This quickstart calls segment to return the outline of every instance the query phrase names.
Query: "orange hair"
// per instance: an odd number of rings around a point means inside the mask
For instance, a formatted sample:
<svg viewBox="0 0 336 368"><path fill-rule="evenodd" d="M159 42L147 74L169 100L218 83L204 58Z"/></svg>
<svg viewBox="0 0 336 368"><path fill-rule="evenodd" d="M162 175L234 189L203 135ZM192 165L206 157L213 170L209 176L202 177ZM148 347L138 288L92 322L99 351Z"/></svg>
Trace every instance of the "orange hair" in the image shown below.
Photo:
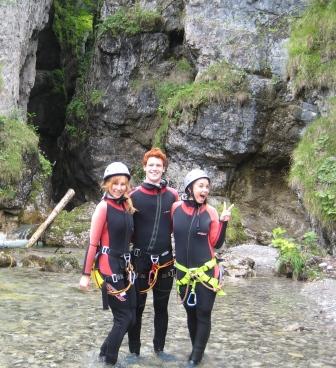
<svg viewBox="0 0 336 368"><path fill-rule="evenodd" d="M155 157L162 160L164 168L166 168L168 164L168 161L166 156L159 147L155 147L150 150L146 152L143 158L143 165L146 166L147 162L150 157Z"/></svg>

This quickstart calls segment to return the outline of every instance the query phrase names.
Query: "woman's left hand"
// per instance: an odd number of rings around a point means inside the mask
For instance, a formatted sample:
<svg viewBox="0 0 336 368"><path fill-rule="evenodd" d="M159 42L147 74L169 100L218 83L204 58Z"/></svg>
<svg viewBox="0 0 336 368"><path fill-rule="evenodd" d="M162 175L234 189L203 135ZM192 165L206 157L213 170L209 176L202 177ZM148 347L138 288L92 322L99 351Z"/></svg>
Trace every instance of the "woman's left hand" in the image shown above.
<svg viewBox="0 0 336 368"><path fill-rule="evenodd" d="M227 209L226 201L224 201L223 208L223 210L220 216L220 221L224 221L225 222L230 220L231 216L231 211L234 206L234 204L231 204Z"/></svg>

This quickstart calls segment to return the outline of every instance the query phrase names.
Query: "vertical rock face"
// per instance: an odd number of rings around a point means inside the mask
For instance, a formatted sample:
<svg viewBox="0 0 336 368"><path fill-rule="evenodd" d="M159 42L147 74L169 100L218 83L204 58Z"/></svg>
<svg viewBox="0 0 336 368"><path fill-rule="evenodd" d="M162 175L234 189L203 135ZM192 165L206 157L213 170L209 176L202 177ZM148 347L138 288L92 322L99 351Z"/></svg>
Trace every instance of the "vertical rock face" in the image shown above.
<svg viewBox="0 0 336 368"><path fill-rule="evenodd" d="M289 29L289 17L301 12L308 1L302 0L298 1L292 0L279 1L257 0L245 0L241 1L231 0L202 1L198 0L191 0L186 3L185 16L185 33L186 43L194 56L199 69L204 69L212 62L220 59L224 59L231 63L256 73L269 73L280 76L284 76L287 57L285 43Z"/></svg>
<svg viewBox="0 0 336 368"><path fill-rule="evenodd" d="M286 42L289 35L289 18L301 13L308 1L240 1L222 0L210 1L188 0L141 0L140 5L143 9L159 11L163 19L162 29L151 32L141 32L134 35L107 33L95 42L92 65L87 86L92 90L102 91L102 100L99 106L89 109L89 118L86 126L76 125L78 131L86 130L83 139L75 141L68 133L64 133L61 141L62 155L58 161L57 178L57 187L76 187L79 201L98 198L97 186L106 165L113 160L123 161L133 169L139 167L143 153L153 144L154 134L162 122L158 109L161 102L157 93L157 84L179 80L173 64L183 56L192 66L192 80L185 81L198 83L211 65L223 62L245 72L247 79L248 98L240 100L233 96L222 100L206 99L190 112L191 103L177 111L178 118L171 119L164 145L170 161L167 175L177 189L181 189L181 183L186 172L194 167L201 167L207 170L212 178L213 195L228 196L242 209L246 224L254 234L265 228L269 230L280 224L298 229L297 233L303 233L307 226L303 211L296 207L296 200L284 181L291 154L304 128L319 113L314 106L295 100L288 89L285 72L287 59ZM105 19L122 7L131 8L136 2L129 0L107 0L102 3L101 18ZM267 198L277 205L277 209L268 204ZM293 221L285 221L292 215ZM266 200L260 201L264 193Z"/></svg>
<svg viewBox="0 0 336 368"><path fill-rule="evenodd" d="M35 68L37 44L37 35L43 28L47 21L52 0L2 0L0 3L0 12L1 16L0 29L0 74L2 81L2 88L0 88L0 112L5 114L18 107L26 111L29 95L35 80Z"/></svg>

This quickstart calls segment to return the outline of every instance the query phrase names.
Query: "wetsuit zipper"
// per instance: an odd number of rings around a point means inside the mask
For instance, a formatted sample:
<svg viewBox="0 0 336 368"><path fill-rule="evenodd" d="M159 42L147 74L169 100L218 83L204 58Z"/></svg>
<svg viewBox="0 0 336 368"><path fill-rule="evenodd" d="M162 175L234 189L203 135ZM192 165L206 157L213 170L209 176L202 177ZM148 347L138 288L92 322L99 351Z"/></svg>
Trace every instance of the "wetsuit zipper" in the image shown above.
<svg viewBox="0 0 336 368"><path fill-rule="evenodd" d="M190 239L191 231L193 223L196 217L196 207L193 212L193 216L191 221L188 233L187 244L187 251L186 260L187 262L186 267L189 268L189 253Z"/></svg>
<svg viewBox="0 0 336 368"><path fill-rule="evenodd" d="M162 205L161 194L161 190L160 193L157 194L157 204L155 218L153 229L153 230L149 244L147 248L147 251L150 252L152 251L157 237L160 220L161 210Z"/></svg>
<svg viewBox="0 0 336 368"><path fill-rule="evenodd" d="M125 230L124 231L124 253L126 253L128 249L127 232L127 231L129 227L129 222L127 220L127 216L126 209L124 203L122 205L124 213Z"/></svg>

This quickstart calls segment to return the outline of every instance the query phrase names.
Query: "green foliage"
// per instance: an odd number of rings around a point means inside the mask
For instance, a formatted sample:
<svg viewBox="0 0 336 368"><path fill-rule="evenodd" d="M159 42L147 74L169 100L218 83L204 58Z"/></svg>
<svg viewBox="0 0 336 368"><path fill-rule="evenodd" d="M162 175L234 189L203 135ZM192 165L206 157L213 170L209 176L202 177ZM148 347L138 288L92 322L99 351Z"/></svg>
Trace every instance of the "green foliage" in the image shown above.
<svg viewBox="0 0 336 368"><path fill-rule="evenodd" d="M55 69L51 71L52 84L53 86L52 93L59 94L63 95L64 97L66 94L64 84L64 79L65 81L64 74L64 70L62 69Z"/></svg>
<svg viewBox="0 0 336 368"><path fill-rule="evenodd" d="M89 100L89 101L92 106L96 106L100 104L102 101L102 97L103 99L104 93L102 91L98 90L94 90L90 93Z"/></svg>
<svg viewBox="0 0 336 368"><path fill-rule="evenodd" d="M78 96L80 97L74 97L71 101L67 107L66 115L70 118L74 118L78 120L83 120L87 119L87 106L82 96Z"/></svg>
<svg viewBox="0 0 336 368"><path fill-rule="evenodd" d="M141 33L147 33L160 31L163 23L161 15L154 11L143 10L138 4L130 8L122 8L118 10L112 15L109 16L98 26L97 33L98 38L102 37L104 34L109 33L113 37L120 35L131 36Z"/></svg>
<svg viewBox="0 0 336 368"><path fill-rule="evenodd" d="M235 245L242 243L247 240L247 236L245 233L242 223L241 214L238 208L236 206L232 208L230 221L228 223L226 234L226 244L230 246ZM221 214L223 210L223 204L222 204L217 207L217 210L220 215Z"/></svg>
<svg viewBox="0 0 336 368"><path fill-rule="evenodd" d="M293 187L300 189L303 193L303 202L308 211L321 221L326 226L333 226L336 216L336 126L335 122L336 114L336 107L334 102L328 117L322 117L316 120L307 128L303 137L298 146L293 153L292 165L290 171L290 182Z"/></svg>
<svg viewBox="0 0 336 368"><path fill-rule="evenodd" d="M145 176L145 174L142 165L136 165L132 167L131 173L132 181L134 184L135 185L140 185L143 180Z"/></svg>
<svg viewBox="0 0 336 368"><path fill-rule="evenodd" d="M83 219L86 217L82 212L87 210L82 207L77 207L70 211L62 210L53 223L51 229L52 233L57 237L62 238L66 233L68 229L77 236L81 234L89 229L89 222Z"/></svg>
<svg viewBox="0 0 336 368"><path fill-rule="evenodd" d="M38 155L41 171L41 176L40 180L50 177L52 171L52 167L50 163L39 150L38 146L39 138L34 127L26 123L18 113L13 113L10 117L0 116L0 173L1 181L0 198L10 200L14 198L16 194L16 186L22 179L25 166L24 159L26 155Z"/></svg>
<svg viewBox="0 0 336 368"><path fill-rule="evenodd" d="M84 46L87 39L93 31L93 14L95 7L94 0L88 0L80 2L73 0L69 1L61 0L54 0L55 15L53 25L53 29L58 39L63 50L72 52L72 54L78 57L84 53Z"/></svg>
<svg viewBox="0 0 336 368"><path fill-rule="evenodd" d="M308 279L316 278L318 274L318 270L313 267L315 266L310 266L308 262L313 256L322 254L317 245L317 235L313 232L307 232L304 236L301 244L296 243L292 238L286 238L286 230L279 228L272 229L273 238L272 243L273 246L279 249L279 255L277 260L279 273L289 275L296 279Z"/></svg>
<svg viewBox="0 0 336 368"><path fill-rule="evenodd" d="M38 154L38 141L39 139L34 129L30 126L26 124L23 120L16 117L8 117L0 116L0 165L1 181L7 188L7 192L13 192L13 186L21 180L23 175L24 163L23 157L27 154Z"/></svg>
<svg viewBox="0 0 336 368"><path fill-rule="evenodd" d="M288 72L293 82L297 93L303 89L332 88L336 88L336 0L329 0L325 1L317 0L313 0L302 16L293 25L289 43L289 57Z"/></svg>
<svg viewBox="0 0 336 368"><path fill-rule="evenodd" d="M184 58L180 58L176 63L176 67L177 71L181 71L187 73L188 73L192 72L192 67L188 61L188 60Z"/></svg>
<svg viewBox="0 0 336 368"><path fill-rule="evenodd" d="M247 240L247 236L244 230L244 228L242 224L241 215L239 210L236 206L232 210L232 215L227 227L226 240L227 244L232 245L234 245L242 243Z"/></svg>
<svg viewBox="0 0 336 368"><path fill-rule="evenodd" d="M217 102L226 101L231 98L236 98L240 103L244 103L248 98L248 87L245 72L235 68L224 62L220 62L209 67L209 69L203 74L199 80L191 83L185 83L181 84L169 82L160 83L156 88L158 96L160 100L159 112L162 119L162 124L156 133L154 140L154 144L161 147L164 145L164 139L171 121L176 123L180 120L194 121L198 108L202 105L207 105L213 102Z"/></svg>
<svg viewBox="0 0 336 368"><path fill-rule="evenodd" d="M66 119L67 123L65 128L68 133L73 137L80 140L84 139L87 135L85 129L88 122L89 114L89 108L94 107L100 104L104 96L103 91L95 89L91 90L91 86L86 81L90 68L92 55L89 51L81 60L79 67L79 76L77 79L77 83L76 94L67 106L66 115Z"/></svg>
<svg viewBox="0 0 336 368"><path fill-rule="evenodd" d="M287 239L284 237L285 231L281 231L281 229L277 228L272 231L273 237L272 243L274 247L279 248L279 257L278 259L280 272L284 271L287 273L292 273L294 278L298 278L302 273L305 264L305 260L298 247L296 243L291 239Z"/></svg>
<svg viewBox="0 0 336 368"><path fill-rule="evenodd" d="M40 152L39 153L39 160L41 168L41 177L45 179L51 177L52 173L52 166L49 160Z"/></svg>

